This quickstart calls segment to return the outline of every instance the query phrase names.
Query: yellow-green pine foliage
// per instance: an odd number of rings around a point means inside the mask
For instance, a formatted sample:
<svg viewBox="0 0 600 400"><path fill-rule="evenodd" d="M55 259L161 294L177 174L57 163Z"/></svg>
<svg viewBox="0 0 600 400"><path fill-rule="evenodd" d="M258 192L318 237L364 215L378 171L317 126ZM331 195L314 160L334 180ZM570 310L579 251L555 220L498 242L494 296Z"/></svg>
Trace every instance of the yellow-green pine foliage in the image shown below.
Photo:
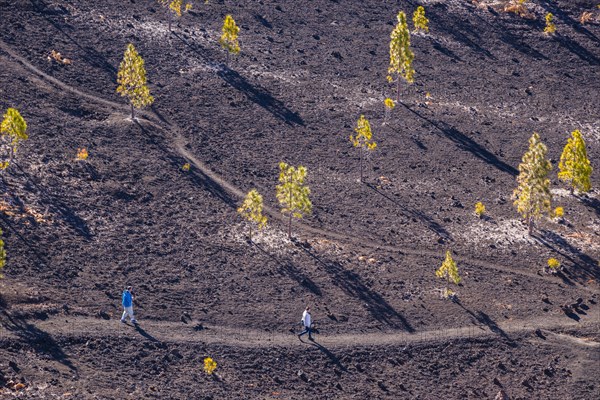
<svg viewBox="0 0 600 400"><path fill-rule="evenodd" d="M475 205L475 214L479 217L481 218L485 212L485 205L481 202L477 202Z"/></svg>
<svg viewBox="0 0 600 400"><path fill-rule="evenodd" d="M172 20L172 16L174 13L177 17L181 17L183 13L188 11L192 9L192 3L187 1L181 0L157 0L161 5L168 8L169 14L169 30L171 30Z"/></svg>
<svg viewBox="0 0 600 400"><path fill-rule="evenodd" d="M549 34L547 35L554 34L556 31L556 27L554 23L553 24L553 19L554 17L552 13L547 13L545 17L546 24L544 29L544 33Z"/></svg>
<svg viewBox="0 0 600 400"><path fill-rule="evenodd" d="M222 29L222 35L219 41L221 45L227 52L228 58L230 53L235 54L239 53L240 49L238 39L239 28L230 14L225 17L224 23Z"/></svg>
<svg viewBox="0 0 600 400"><path fill-rule="evenodd" d="M436 277L447 279L447 283L453 282L451 283L457 284L461 282L461 278L459 275L458 268L456 263L452 258L450 250L446 250L446 257L440 268L436 272Z"/></svg>
<svg viewBox="0 0 600 400"><path fill-rule="evenodd" d="M310 213L312 209L312 204L309 198L310 191L309 187L305 185L305 181L307 174L307 169L303 166L294 167L289 165L284 162L280 162L279 165L280 172L279 177L279 185L276 186L276 196L282 207L281 213L289 215L289 220L288 235L291 239L291 231L292 217L297 218L301 218L306 214Z"/></svg>
<svg viewBox="0 0 600 400"><path fill-rule="evenodd" d="M561 266L560 261L554 258L549 258L547 261L547 263L548 267L552 270L556 270Z"/></svg>
<svg viewBox="0 0 600 400"><path fill-rule="evenodd" d="M146 72L143 59L137 52L133 44L129 44L124 54L124 57L120 65L118 73L118 85L117 92L129 98L132 108L132 119L134 116L134 108L139 109L146 107L152 104L154 99L150 94L146 78Z"/></svg>
<svg viewBox="0 0 600 400"><path fill-rule="evenodd" d="M554 217L557 218L562 218L564 215L564 208L560 206L559 206L554 209Z"/></svg>
<svg viewBox="0 0 600 400"><path fill-rule="evenodd" d="M349 138L354 147L359 149L360 153L360 179L362 183L363 177L363 152L368 151L372 151L376 148L377 144L372 138L372 133L369 121L362 114L358 120L355 130L356 134L355 136L351 135Z"/></svg>
<svg viewBox="0 0 600 400"><path fill-rule="evenodd" d="M418 6L416 10L413 15L414 31L417 32L422 31L427 33L429 30L428 25L429 21L426 17L425 15L425 11L423 6Z"/></svg>
<svg viewBox="0 0 600 400"><path fill-rule="evenodd" d="M396 74L397 84L397 101L399 101L400 81L401 76L407 83L413 83L414 79L414 70L412 66L414 55L410 48L410 33L407 25L405 12L400 11L397 16L398 23L391 34L390 49L390 65L388 69L388 74L387 78L390 83L394 80L393 75Z"/></svg>
<svg viewBox="0 0 600 400"><path fill-rule="evenodd" d="M0 163L0 169L6 169L12 161L13 156L15 155L20 141L29 139L26 132L27 128L27 124L26 122L17 109L12 108L8 108L0 125L0 133L3 143L6 143L9 147L9 159Z"/></svg>
<svg viewBox="0 0 600 400"><path fill-rule="evenodd" d="M518 186L513 192L514 204L519 212L526 221L528 225L530 234L532 233L534 220L539 219L543 213L551 214L551 205L552 197L550 189L550 181L548 178L548 174L552 168L550 161L546 158L547 150L546 146L542 143L538 134L534 133L529 140L529 150L525 153L519 166L519 174L517 178Z"/></svg>
<svg viewBox="0 0 600 400"><path fill-rule="evenodd" d="M267 223L267 217L262 214L263 208L263 198L256 189L251 189L253 190L249 191L244 200L242 205L236 211L244 218L252 223L256 224L259 230L265 227ZM252 236L252 232L250 229L250 239Z"/></svg>
<svg viewBox="0 0 600 400"><path fill-rule="evenodd" d="M591 188L591 180L592 168L587 155L585 142L579 130L575 130L571 135L566 144L560 157L558 178L563 181L568 182L571 187L571 192L575 189L581 192L588 192Z"/></svg>
<svg viewBox="0 0 600 400"><path fill-rule="evenodd" d="M6 263L6 252L4 248L4 241L2 240L3 232L1 228L0 231L0 278L3 278L2 271Z"/></svg>
<svg viewBox="0 0 600 400"><path fill-rule="evenodd" d="M386 98L384 101L384 104L386 108L390 110L394 109L395 105L394 101L390 98Z"/></svg>
<svg viewBox="0 0 600 400"><path fill-rule="evenodd" d="M211 375L217 367L217 363L211 358L210 357L206 357L204 360L204 370L207 374Z"/></svg>

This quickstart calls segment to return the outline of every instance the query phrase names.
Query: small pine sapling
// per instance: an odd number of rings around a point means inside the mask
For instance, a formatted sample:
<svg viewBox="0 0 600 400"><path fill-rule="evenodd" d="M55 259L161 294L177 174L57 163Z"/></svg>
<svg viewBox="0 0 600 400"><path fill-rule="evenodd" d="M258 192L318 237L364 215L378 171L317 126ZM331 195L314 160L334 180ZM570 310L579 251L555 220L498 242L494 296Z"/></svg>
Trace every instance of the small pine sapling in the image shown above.
<svg viewBox="0 0 600 400"><path fill-rule="evenodd" d="M173 15L180 17L186 12L192 9L192 3L187 1L181 0L157 0L163 7L167 8L167 12L169 17L168 24L168 28L170 32L172 29L172 23Z"/></svg>
<svg viewBox="0 0 600 400"><path fill-rule="evenodd" d="M372 133L369 121L362 114L358 120L355 128L356 136L350 135L350 140L354 147L359 149L360 155L360 182L363 183L363 165L364 153L366 152L375 150L377 144L372 139Z"/></svg>
<svg viewBox="0 0 600 400"><path fill-rule="evenodd" d="M80 148L77 150L76 161L86 161L89 156L89 155L88 151L84 148Z"/></svg>
<svg viewBox="0 0 600 400"><path fill-rule="evenodd" d="M4 267L6 264L6 252L4 246L4 242L2 238L3 236L3 232L1 228L0 229L0 279L3 278L2 271Z"/></svg>
<svg viewBox="0 0 600 400"><path fill-rule="evenodd" d="M384 101L385 112L384 117L384 124L388 121L391 115L391 111L395 108L395 102L390 98L386 98Z"/></svg>
<svg viewBox="0 0 600 400"><path fill-rule="evenodd" d="M573 131L564 148L559 161L559 170L558 177L560 181L568 182L572 195L576 189L580 192L588 192L591 188L591 180L592 168L589 160L587 154L585 142L579 130Z"/></svg>
<svg viewBox="0 0 600 400"><path fill-rule="evenodd" d="M183 172L189 172L191 168L191 167L190 163L185 163L181 168Z"/></svg>
<svg viewBox="0 0 600 400"><path fill-rule="evenodd" d="M544 33L547 35L551 35L555 33L556 31L556 27L554 22L553 21L554 17L552 13L547 13L545 17L545 20L546 24L544 29Z"/></svg>
<svg viewBox="0 0 600 400"><path fill-rule="evenodd" d="M429 32L428 24L429 22L425 15L425 10L423 6L418 6L416 10L413 15L414 33L418 33L420 31L427 33Z"/></svg>
<svg viewBox="0 0 600 400"><path fill-rule="evenodd" d="M312 204L309 198L310 188L304 184L307 174L307 169L303 166L294 167L280 161L279 166L280 170L279 179L280 184L276 186L276 196L282 207L281 212L289 215L288 236L291 240L291 234L292 218L301 218L306 214L310 213L312 209Z"/></svg>
<svg viewBox="0 0 600 400"><path fill-rule="evenodd" d="M538 134L535 132L529 140L529 150L525 153L519 166L519 174L517 178L518 186L513 193L514 204L521 215L525 220L528 226L529 234L533 234L533 227L534 221L540 218L545 213L550 214L552 210L551 205L552 197L550 189L550 181L547 176L552 168L550 161L546 159L547 150L546 146L542 143Z"/></svg>
<svg viewBox="0 0 600 400"><path fill-rule="evenodd" d="M249 235L250 242L252 239L252 226L254 223L259 231L267 225L267 217L262 214L263 208L263 198L256 189L252 189L246 196L241 206L236 211L245 219L250 222Z"/></svg>
<svg viewBox="0 0 600 400"><path fill-rule="evenodd" d="M548 272L552 274L556 274L558 272L562 270L560 261L555 258L549 258L547 261L547 268L544 268L546 273L547 272Z"/></svg>
<svg viewBox="0 0 600 400"><path fill-rule="evenodd" d="M410 48L410 34L406 20L405 12L400 11L397 16L398 23L391 34L390 47L390 62L387 79L390 83L394 81L394 75L396 75L397 87L397 97L396 101L400 102L400 78L403 78L408 84L413 83L414 79L414 70L412 66L414 55Z"/></svg>
<svg viewBox="0 0 600 400"><path fill-rule="evenodd" d="M478 216L476 217L482 218L485 213L485 205L481 202L477 202L475 205L475 214Z"/></svg>
<svg viewBox="0 0 600 400"><path fill-rule="evenodd" d="M0 162L0 170L6 169L13 162L13 158L15 155L20 142L28 139L27 130L27 123L16 108L8 108L0 125L0 139L2 147L5 148L8 155L8 160Z"/></svg>
<svg viewBox="0 0 600 400"><path fill-rule="evenodd" d="M204 366L203 368L205 372L209 375L211 375L217 367L217 363L211 358L210 357L206 357L204 360Z"/></svg>
<svg viewBox="0 0 600 400"><path fill-rule="evenodd" d="M225 17L224 23L222 29L222 35L220 38L219 42L223 49L225 49L227 53L227 58L226 65L229 65L229 60L230 54L238 54L240 50L238 38L239 28L230 14Z"/></svg>
<svg viewBox="0 0 600 400"><path fill-rule="evenodd" d="M458 268L456 263L453 259L451 255L451 251L447 249L445 259L440 268L435 272L436 276L443 279L446 278L448 286L452 283L457 285L461 282L461 278L459 275ZM453 298L456 294L450 290L447 286L444 291L444 298Z"/></svg>
<svg viewBox="0 0 600 400"><path fill-rule="evenodd" d="M560 206L559 206L554 209L554 218L559 219L559 220L563 218L564 214L564 208Z"/></svg>
<svg viewBox="0 0 600 400"><path fill-rule="evenodd" d="M118 83L117 92L129 98L131 105L131 115L132 121L135 117L134 112L135 108L140 109L149 106L153 103L154 99L151 95L146 80L146 72L143 59L137 52L133 44L129 44L124 54L124 57L120 65L118 73Z"/></svg>

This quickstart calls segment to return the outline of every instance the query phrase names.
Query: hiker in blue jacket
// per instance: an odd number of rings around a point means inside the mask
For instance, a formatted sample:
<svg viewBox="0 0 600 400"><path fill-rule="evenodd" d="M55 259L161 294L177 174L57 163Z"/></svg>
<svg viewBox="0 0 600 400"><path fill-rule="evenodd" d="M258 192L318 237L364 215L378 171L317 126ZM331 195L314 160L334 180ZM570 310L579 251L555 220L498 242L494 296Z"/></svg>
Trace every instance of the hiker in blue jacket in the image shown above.
<svg viewBox="0 0 600 400"><path fill-rule="evenodd" d="M130 319L133 324L136 324L137 322L134 316L133 309L133 290L132 286L128 286L123 293L122 298L122 303L124 310L121 320L122 323L125 323L127 315L129 315Z"/></svg>

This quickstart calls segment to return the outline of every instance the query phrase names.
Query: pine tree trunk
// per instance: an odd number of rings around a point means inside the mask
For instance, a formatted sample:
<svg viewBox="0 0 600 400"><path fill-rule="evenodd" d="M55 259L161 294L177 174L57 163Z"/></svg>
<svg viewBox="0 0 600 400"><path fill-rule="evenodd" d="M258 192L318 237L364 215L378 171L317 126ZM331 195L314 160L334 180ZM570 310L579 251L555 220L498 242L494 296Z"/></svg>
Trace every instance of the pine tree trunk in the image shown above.
<svg viewBox="0 0 600 400"><path fill-rule="evenodd" d="M292 238L291 234L292 218L293 214L290 211L289 221L288 232L288 236L291 241Z"/></svg>
<svg viewBox="0 0 600 400"><path fill-rule="evenodd" d="M527 219L528 225L528 230L529 236L532 236L533 232L533 218L530 216L529 215Z"/></svg>
<svg viewBox="0 0 600 400"><path fill-rule="evenodd" d="M169 18L168 19L168 26L169 32L172 32L172 12L168 11Z"/></svg>
<svg viewBox="0 0 600 400"><path fill-rule="evenodd" d="M360 183L364 182L363 181L363 151L364 151L361 147L360 152Z"/></svg>
<svg viewBox="0 0 600 400"><path fill-rule="evenodd" d="M226 66L230 65L229 64L229 61L230 53L227 49L226 58Z"/></svg>
<svg viewBox="0 0 600 400"><path fill-rule="evenodd" d="M397 101L399 104L400 92L400 78L398 74L397 79Z"/></svg>
<svg viewBox="0 0 600 400"><path fill-rule="evenodd" d="M252 226L250 223L249 234L249 239L252 243Z"/></svg>
<svg viewBox="0 0 600 400"><path fill-rule="evenodd" d="M132 122L135 118L134 111L134 107L132 102L131 107L131 116Z"/></svg>

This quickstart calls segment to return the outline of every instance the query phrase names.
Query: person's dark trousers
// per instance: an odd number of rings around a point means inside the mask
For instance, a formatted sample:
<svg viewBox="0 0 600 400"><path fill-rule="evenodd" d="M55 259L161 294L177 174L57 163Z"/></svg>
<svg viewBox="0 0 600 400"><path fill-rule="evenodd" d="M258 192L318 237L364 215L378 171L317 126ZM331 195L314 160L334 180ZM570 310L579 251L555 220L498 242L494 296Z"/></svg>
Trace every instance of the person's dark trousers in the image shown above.
<svg viewBox="0 0 600 400"><path fill-rule="evenodd" d="M311 327L305 327L304 331L303 331L297 336L299 337L303 336L303 335L308 333L309 339L310 340L312 340L312 334L311 336L312 331Z"/></svg>

